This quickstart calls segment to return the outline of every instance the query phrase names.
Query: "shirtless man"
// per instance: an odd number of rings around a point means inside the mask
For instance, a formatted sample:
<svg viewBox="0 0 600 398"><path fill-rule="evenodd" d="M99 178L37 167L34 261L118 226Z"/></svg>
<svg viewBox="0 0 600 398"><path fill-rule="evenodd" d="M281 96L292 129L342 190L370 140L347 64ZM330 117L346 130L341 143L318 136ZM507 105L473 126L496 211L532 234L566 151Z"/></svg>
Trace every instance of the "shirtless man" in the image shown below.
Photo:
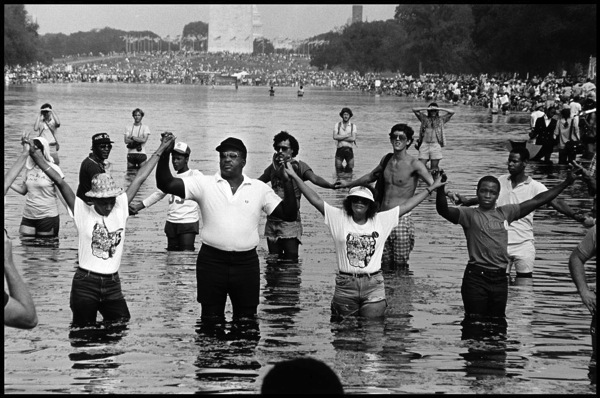
<svg viewBox="0 0 600 398"><path fill-rule="evenodd" d="M412 144L414 132L407 124L395 124L389 134L394 154L389 154L383 157L377 167L367 174L351 182L339 181L335 183L335 188L349 188L374 182L379 178L383 178L383 196L380 203L380 211L384 211L403 204L414 195L420 177L429 186L433 185L434 180L423 163L407 153L408 147ZM408 265L409 256L414 246L414 227L410 211L399 218L398 224L392 232L386 242L382 259L382 267L399 266L404 266ZM388 162L384 164L388 155L391 155Z"/></svg>
<svg viewBox="0 0 600 398"><path fill-rule="evenodd" d="M356 144L356 125L350 122L350 119L353 115L352 111L348 108L344 107L339 114L342 120L334 125L333 134L333 138L336 142L335 167L337 171L345 171L350 172L354 167L354 155L352 146ZM343 165L344 160L346 163L345 169Z"/></svg>

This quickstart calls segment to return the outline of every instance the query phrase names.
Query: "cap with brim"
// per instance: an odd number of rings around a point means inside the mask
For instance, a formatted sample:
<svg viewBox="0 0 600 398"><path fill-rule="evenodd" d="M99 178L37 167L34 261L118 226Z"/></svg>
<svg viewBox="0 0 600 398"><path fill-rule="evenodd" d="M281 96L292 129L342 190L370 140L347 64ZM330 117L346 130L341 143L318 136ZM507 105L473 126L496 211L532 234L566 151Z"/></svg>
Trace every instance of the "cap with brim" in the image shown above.
<svg viewBox="0 0 600 398"><path fill-rule="evenodd" d="M105 133L99 133L92 136L92 143L93 145L105 143L113 143L115 142L111 141L109 135Z"/></svg>
<svg viewBox="0 0 600 398"><path fill-rule="evenodd" d="M350 190L348 196L352 196L364 198L374 202L374 198L372 192L367 188L362 186L358 186L351 189Z"/></svg>
<svg viewBox="0 0 600 398"><path fill-rule="evenodd" d="M92 179L91 184L91 190L85 193L86 197L97 198L110 198L119 196L123 192L123 188L117 187L115 182L111 175L106 173L100 173L95 175Z"/></svg>
<svg viewBox="0 0 600 398"><path fill-rule="evenodd" d="M191 150L187 144L183 142L177 142L171 152L174 152L179 153L185 155L189 155L191 152Z"/></svg>
<svg viewBox="0 0 600 398"><path fill-rule="evenodd" d="M229 148L232 148L241 152L245 155L247 154L247 150L243 142L239 139L233 137L229 137L222 141L220 145L216 147L217 151L221 152Z"/></svg>

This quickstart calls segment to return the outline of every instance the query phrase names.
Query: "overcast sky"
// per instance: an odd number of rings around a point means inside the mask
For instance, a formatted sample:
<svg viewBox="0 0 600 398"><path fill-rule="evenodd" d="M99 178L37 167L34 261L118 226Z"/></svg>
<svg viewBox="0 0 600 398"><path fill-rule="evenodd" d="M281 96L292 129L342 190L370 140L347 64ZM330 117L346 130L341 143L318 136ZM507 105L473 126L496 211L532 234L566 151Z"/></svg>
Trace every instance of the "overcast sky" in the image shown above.
<svg viewBox="0 0 600 398"><path fill-rule="evenodd" d="M37 4L24 6L27 11L39 25L38 33L42 35L48 33L61 33L68 34L80 31L86 32L96 28L108 27L121 30L149 30L163 37L169 36L174 37L182 33L184 26L191 22L209 22L208 5L110 5L92 4L88 5L74 4ZM302 39L330 31L345 24L352 15L352 4L316 5L278 5L274 4L262 5L258 4L258 9L261 15L264 36L269 39L279 38ZM374 4L363 5L363 21L387 20L393 18L396 5L392 4L374 5Z"/></svg>

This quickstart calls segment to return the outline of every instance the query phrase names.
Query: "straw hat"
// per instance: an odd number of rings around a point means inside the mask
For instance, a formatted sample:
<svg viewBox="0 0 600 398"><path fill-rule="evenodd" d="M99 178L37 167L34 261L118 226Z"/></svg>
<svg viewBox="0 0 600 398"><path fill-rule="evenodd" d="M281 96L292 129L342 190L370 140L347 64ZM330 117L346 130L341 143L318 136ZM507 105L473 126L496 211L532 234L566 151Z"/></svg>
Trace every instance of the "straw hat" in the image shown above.
<svg viewBox="0 0 600 398"><path fill-rule="evenodd" d="M84 194L88 197L97 198L109 198L116 197L122 193L124 189L117 187L111 175L107 173L100 173L95 175L92 179L91 183L92 187L91 190Z"/></svg>

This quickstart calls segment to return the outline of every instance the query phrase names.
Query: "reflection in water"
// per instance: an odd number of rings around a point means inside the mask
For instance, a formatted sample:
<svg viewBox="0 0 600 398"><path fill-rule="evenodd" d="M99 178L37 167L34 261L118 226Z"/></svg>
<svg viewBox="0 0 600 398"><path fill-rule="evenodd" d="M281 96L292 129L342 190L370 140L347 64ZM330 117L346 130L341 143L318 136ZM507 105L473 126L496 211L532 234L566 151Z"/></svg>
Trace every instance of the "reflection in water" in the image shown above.
<svg viewBox="0 0 600 398"><path fill-rule="evenodd" d="M462 335L461 339L467 341L468 352L459 354L465 359L467 376L471 376L477 379L483 379L487 377L503 377L507 376L506 371L506 345L507 323L505 318L474 319L467 316L462 322Z"/></svg>
<svg viewBox="0 0 600 398"><path fill-rule="evenodd" d="M208 317L198 319L196 326L196 334L195 343L199 353L194 364L197 368L196 373L196 378L205 381L217 381L221 380L238 381L242 378L253 379L257 377L261 364L255 359L255 349L260 339L260 332L257 318L241 318L226 322L222 319L212 319Z"/></svg>
<svg viewBox="0 0 600 398"><path fill-rule="evenodd" d="M84 377L80 376L75 378L74 385L80 385L84 392L91 393L112 393L116 385L120 384L121 380L117 379L114 370L120 367L121 363L117 362L115 358L125 352L118 348L118 344L127 334L128 326L127 322L102 322L95 326L79 328L71 327L69 334L69 340L72 347L77 348L77 351L71 352L68 356L73 363L71 369L87 371Z"/></svg>
<svg viewBox="0 0 600 398"><path fill-rule="evenodd" d="M58 237L38 237L24 236L20 236L21 244L25 247L35 247L54 248L58 248L60 243Z"/></svg>
<svg viewBox="0 0 600 398"><path fill-rule="evenodd" d="M264 301L263 312L268 315L266 318L267 322L272 323L271 327L282 330L286 330L291 329L294 325L294 317L301 310L299 306L300 299L301 271L300 264L301 260L294 260L277 258L277 256L270 255L266 257L266 266L264 271L264 275L266 283L262 295ZM268 322L272 319L274 322Z"/></svg>

